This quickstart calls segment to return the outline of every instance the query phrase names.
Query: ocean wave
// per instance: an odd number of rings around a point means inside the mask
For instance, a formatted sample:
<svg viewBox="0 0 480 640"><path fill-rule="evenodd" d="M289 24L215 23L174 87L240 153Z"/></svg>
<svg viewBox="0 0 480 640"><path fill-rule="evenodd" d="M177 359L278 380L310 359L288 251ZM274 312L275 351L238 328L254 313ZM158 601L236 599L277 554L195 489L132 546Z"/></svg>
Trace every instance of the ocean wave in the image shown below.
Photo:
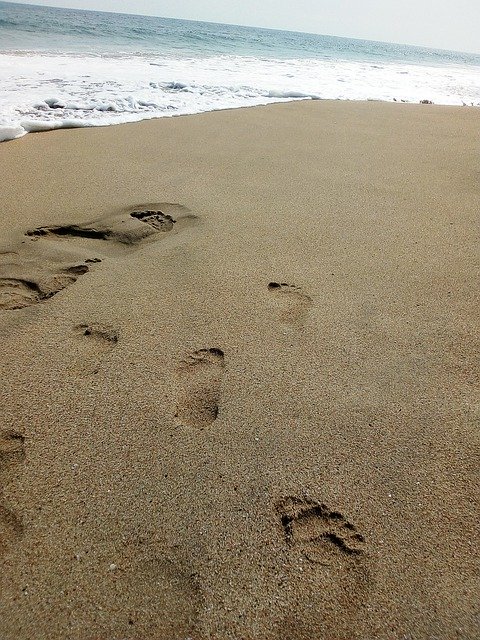
<svg viewBox="0 0 480 640"><path fill-rule="evenodd" d="M0 28L2 27L11 28L15 28L20 27L22 23L16 20L0 18Z"/></svg>
<svg viewBox="0 0 480 640"><path fill-rule="evenodd" d="M299 91L283 90L285 91L277 90L271 90L266 94L271 98L297 99L312 99L317 100L321 99L321 96L315 93L307 93Z"/></svg>
<svg viewBox="0 0 480 640"><path fill-rule="evenodd" d="M479 68L471 67L426 67L418 65L394 64L375 65L362 61L256 58L252 56L167 57L136 55L111 56L23 52L22 55L0 54L0 82L4 91L0 94L0 139L5 140L19 137L27 132L70 127L101 126L145 119L305 99L378 100L417 103L429 99L437 104L480 104Z"/></svg>

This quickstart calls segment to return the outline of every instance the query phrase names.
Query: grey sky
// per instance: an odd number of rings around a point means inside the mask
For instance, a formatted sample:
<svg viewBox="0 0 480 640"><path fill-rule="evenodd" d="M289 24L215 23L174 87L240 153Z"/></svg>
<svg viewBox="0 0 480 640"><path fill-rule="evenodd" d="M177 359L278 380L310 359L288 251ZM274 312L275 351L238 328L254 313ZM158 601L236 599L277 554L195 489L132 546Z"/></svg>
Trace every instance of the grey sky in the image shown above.
<svg viewBox="0 0 480 640"><path fill-rule="evenodd" d="M284 29L419 45L480 53L480 0L38 0L34 1L16 0L20 2L77 8L133 13Z"/></svg>

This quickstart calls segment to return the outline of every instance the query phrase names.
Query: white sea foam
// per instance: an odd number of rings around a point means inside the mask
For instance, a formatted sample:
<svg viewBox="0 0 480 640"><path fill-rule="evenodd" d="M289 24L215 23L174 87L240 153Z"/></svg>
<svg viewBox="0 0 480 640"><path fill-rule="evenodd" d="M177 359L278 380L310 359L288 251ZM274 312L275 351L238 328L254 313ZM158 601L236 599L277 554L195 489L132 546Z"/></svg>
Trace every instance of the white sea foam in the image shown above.
<svg viewBox="0 0 480 640"><path fill-rule="evenodd" d="M66 127L97 126L162 117L301 99L375 100L417 102L426 98L437 104L480 104L480 68L472 66L432 66L392 63L372 64L368 62L312 59L274 59L224 55L195 58L155 57L144 53L109 56L76 54L52 54L29 52L8 52L0 54L0 141L19 137L30 131L41 131Z"/></svg>

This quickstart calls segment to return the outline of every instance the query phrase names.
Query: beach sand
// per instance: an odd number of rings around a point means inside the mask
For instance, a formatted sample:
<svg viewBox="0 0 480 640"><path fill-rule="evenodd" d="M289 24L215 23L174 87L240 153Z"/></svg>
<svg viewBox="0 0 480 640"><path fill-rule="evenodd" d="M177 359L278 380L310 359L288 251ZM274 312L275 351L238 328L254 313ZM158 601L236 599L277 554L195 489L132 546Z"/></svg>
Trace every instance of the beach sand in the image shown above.
<svg viewBox="0 0 480 640"><path fill-rule="evenodd" d="M109 127L34 134L0 146L0 308L2 370L0 455L0 639L158 640L437 639L480 638L478 543L479 490L478 381L478 110L470 108L316 101L228 111Z"/></svg>

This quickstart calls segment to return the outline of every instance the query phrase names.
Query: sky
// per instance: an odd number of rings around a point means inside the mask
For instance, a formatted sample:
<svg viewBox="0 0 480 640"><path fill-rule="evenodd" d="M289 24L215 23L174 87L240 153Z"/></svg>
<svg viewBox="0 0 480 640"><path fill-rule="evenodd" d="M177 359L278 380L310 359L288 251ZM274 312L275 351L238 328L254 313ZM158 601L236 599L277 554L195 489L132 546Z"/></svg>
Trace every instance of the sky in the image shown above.
<svg viewBox="0 0 480 640"><path fill-rule="evenodd" d="M21 3L149 15L226 23L306 32L417 45L439 48L480 53L480 0L34 0L16 0Z"/></svg>

